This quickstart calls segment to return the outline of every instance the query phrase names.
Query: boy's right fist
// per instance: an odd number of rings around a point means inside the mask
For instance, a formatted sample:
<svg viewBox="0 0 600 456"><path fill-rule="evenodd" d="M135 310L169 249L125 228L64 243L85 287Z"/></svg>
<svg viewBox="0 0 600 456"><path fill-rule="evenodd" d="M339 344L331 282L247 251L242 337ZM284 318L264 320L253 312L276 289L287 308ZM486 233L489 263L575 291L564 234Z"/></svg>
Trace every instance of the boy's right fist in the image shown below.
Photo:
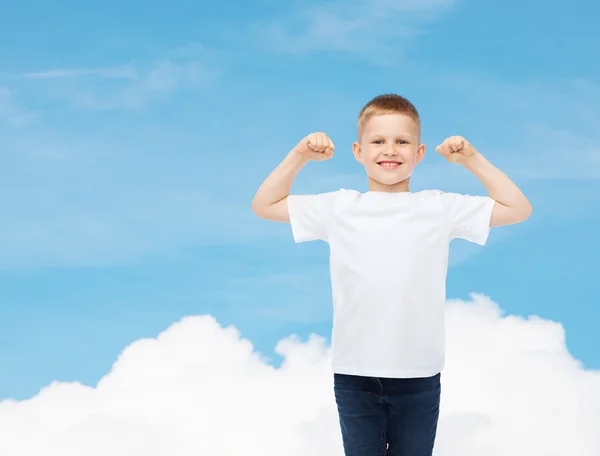
<svg viewBox="0 0 600 456"><path fill-rule="evenodd" d="M321 161L329 159L333 156L333 152L335 146L329 137L324 133L318 132L316 133L312 133L308 135L299 142L294 149L299 154L311 160L319 160Z"/></svg>

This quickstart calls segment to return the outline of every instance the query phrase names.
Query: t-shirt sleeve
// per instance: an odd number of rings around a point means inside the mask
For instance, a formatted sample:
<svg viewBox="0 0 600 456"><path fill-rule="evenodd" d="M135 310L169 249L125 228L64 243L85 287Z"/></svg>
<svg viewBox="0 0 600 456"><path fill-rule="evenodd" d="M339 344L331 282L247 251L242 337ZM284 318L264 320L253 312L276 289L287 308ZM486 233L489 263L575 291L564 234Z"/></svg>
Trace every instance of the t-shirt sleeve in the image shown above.
<svg viewBox="0 0 600 456"><path fill-rule="evenodd" d="M488 196L480 196L466 195L454 193L442 193L442 200L447 217L449 221L450 235L451 239L456 238L460 238L481 245L485 245L489 236L490 228L490 221L495 201Z"/></svg>
<svg viewBox="0 0 600 456"><path fill-rule="evenodd" d="M327 241L329 228L332 219L335 204L339 191L322 193L305 195L289 195L287 201L290 223L294 240L297 243L308 241L319 240Z"/></svg>

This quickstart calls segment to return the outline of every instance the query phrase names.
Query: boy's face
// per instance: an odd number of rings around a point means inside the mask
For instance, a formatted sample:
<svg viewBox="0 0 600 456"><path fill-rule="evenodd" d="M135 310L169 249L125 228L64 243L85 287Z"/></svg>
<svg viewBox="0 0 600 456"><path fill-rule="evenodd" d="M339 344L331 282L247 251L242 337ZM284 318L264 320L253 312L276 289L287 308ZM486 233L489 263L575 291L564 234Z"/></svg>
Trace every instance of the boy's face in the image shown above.
<svg viewBox="0 0 600 456"><path fill-rule="evenodd" d="M408 180L415 167L422 159L425 153L425 145L419 143L420 129L419 124L410 117L402 114L375 115L365 124L362 135L358 142L353 144L353 150L355 158L364 165L369 181L369 190L374 191L383 191L387 192L402 191L408 191Z"/></svg>

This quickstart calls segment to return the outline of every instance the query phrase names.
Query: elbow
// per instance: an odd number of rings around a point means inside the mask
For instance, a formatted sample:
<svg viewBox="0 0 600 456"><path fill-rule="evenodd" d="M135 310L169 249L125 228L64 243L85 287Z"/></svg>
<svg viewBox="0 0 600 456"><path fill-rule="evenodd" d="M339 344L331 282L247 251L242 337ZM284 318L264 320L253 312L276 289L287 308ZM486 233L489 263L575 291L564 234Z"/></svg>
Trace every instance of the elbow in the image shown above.
<svg viewBox="0 0 600 456"><path fill-rule="evenodd" d="M251 206L252 211L256 216L260 217L260 207L253 199Z"/></svg>
<svg viewBox="0 0 600 456"><path fill-rule="evenodd" d="M525 218L529 218L532 214L532 210L533 211L531 203L528 206L527 217Z"/></svg>
<svg viewBox="0 0 600 456"><path fill-rule="evenodd" d="M258 217L260 218L264 218L264 205L262 205L255 200L253 200L251 204L251 208L253 213Z"/></svg>
<svg viewBox="0 0 600 456"><path fill-rule="evenodd" d="M528 219L532 214L532 207L531 203L527 200L523 205L523 206L519 212L519 222L522 222Z"/></svg>

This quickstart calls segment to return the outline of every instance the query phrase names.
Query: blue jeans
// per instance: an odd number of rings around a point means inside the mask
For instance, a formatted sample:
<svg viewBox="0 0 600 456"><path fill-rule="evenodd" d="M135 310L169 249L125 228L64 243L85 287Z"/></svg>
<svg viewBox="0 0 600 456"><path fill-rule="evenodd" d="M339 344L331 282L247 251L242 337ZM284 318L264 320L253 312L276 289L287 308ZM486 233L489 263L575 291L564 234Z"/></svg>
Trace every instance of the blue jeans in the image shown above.
<svg viewBox="0 0 600 456"><path fill-rule="evenodd" d="M342 434L345 456L431 456L436 435L439 411L441 384L441 374L426 378L388 378L366 377L334 373L334 389Z"/></svg>

